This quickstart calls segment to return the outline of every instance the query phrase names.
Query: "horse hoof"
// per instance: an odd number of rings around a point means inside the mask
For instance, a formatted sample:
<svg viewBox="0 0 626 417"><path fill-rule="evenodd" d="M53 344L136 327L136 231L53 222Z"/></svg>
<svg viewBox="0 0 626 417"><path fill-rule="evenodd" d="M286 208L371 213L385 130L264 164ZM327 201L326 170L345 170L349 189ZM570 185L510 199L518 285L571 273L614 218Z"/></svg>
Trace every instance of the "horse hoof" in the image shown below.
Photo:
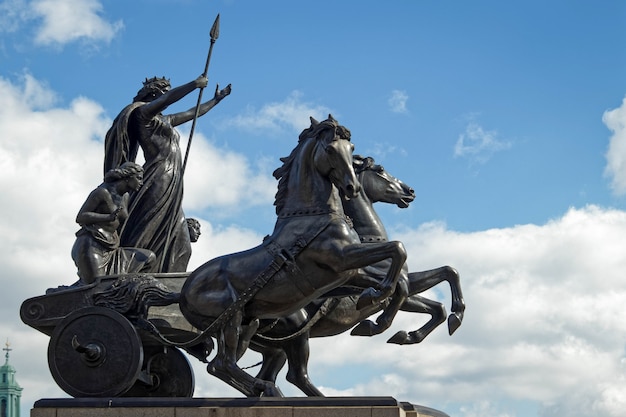
<svg viewBox="0 0 626 417"><path fill-rule="evenodd" d="M370 320L366 320L361 322L351 331L351 335L356 336L372 336L376 334L375 329L376 325Z"/></svg>
<svg viewBox="0 0 626 417"><path fill-rule="evenodd" d="M452 335L460 326L462 322L463 317L463 313L454 313L449 315L448 320L448 325L449 335Z"/></svg>
<svg viewBox="0 0 626 417"><path fill-rule="evenodd" d="M263 397L284 397L282 391L273 383L269 381L257 380L254 384L254 390L259 394L256 396Z"/></svg>
<svg viewBox="0 0 626 417"><path fill-rule="evenodd" d="M407 344L407 341L409 337L406 331L399 331L395 334L389 339L388 339L387 343L390 343L402 345Z"/></svg>
<svg viewBox="0 0 626 417"><path fill-rule="evenodd" d="M264 390L263 391L261 395L263 397L284 397L284 395L280 389L276 386L272 386L268 387Z"/></svg>

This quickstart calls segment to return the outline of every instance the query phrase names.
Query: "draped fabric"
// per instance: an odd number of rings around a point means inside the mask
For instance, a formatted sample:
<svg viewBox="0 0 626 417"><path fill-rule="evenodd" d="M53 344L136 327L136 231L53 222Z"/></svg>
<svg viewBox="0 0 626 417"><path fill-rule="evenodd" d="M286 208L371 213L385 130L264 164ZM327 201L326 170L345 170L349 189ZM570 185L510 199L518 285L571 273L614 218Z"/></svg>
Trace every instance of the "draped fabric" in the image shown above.
<svg viewBox="0 0 626 417"><path fill-rule="evenodd" d="M136 140L131 140L128 130L128 121L133 110L145 103L141 102L135 102L125 107L115 119L112 126L106 134L105 141L104 175L110 170L118 167L126 162L135 162L139 145Z"/></svg>
<svg viewBox="0 0 626 417"><path fill-rule="evenodd" d="M148 251L137 248L129 248L119 247L119 234L94 225L85 225L76 233L77 237L71 251L72 257L78 269L78 275L84 283L91 283L95 278L102 275L141 272L145 271L147 265L152 259L152 254Z"/></svg>
<svg viewBox="0 0 626 417"><path fill-rule="evenodd" d="M120 233L120 246L125 247L135 247L148 249L155 253L157 259L151 272L185 272L191 253L190 237L182 208L183 189L182 166L182 155L179 143L179 135L171 124L168 116L158 115L152 118L142 118L141 113L134 111L144 104L139 102L127 106L115 120L106 137L105 144L105 168L114 168L127 160L134 161L137 153L137 146L141 147L145 158L143 186L136 192L131 193L129 204L129 216Z"/></svg>

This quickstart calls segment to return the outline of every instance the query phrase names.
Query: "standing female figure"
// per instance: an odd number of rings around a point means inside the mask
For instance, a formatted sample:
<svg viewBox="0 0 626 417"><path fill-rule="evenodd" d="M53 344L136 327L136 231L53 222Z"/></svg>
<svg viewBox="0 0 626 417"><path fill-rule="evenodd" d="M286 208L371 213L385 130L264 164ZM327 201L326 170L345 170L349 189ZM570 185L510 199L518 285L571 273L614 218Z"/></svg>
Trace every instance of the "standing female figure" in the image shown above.
<svg viewBox="0 0 626 417"><path fill-rule="evenodd" d="M142 185L143 175L143 168L139 165L132 162L126 162L120 167L108 171L104 178L104 182L91 192L79 211L76 220L82 228L76 233L77 237L72 249L72 257L78 269L79 282L83 284L92 284L98 276L113 274L140 272L149 267L155 260L155 255L149 250L127 247L120 247L120 240L118 231L128 217L128 208L129 192L139 190Z"/></svg>
<svg viewBox="0 0 626 417"><path fill-rule="evenodd" d="M198 88L204 88L207 84L207 77L200 76L195 80L171 90L169 80L161 78L146 79L133 101L116 118L105 139L105 170L113 168L126 161L135 161L140 146L145 157L144 172L144 186L137 192L132 193L130 198L129 217L121 232L121 245L145 248L155 253L157 260L151 272L185 272L191 253L190 236L182 208L183 188L183 165L178 133L175 127L194 118L196 111L195 107L183 112L166 115L162 113L166 108ZM232 91L230 85L221 91L217 88L213 98L199 107L198 114L204 115Z"/></svg>

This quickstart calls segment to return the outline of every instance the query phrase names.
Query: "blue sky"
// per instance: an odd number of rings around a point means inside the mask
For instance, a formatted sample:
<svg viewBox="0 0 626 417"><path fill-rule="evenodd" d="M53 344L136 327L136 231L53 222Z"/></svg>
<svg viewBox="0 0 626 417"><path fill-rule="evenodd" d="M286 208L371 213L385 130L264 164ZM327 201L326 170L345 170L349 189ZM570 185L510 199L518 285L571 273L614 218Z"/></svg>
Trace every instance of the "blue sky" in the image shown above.
<svg viewBox="0 0 626 417"><path fill-rule="evenodd" d="M255 246L273 227L275 182L270 173L291 150L310 116L324 119L329 112L351 130L357 153L371 156L415 189L418 197L409 209L379 206L390 233L407 245L411 270L423 270L449 264L461 271L468 309L465 323L452 338L441 327L420 345L400 347L385 345L386 335L369 339L337 337L342 353L319 340L313 341L311 375L327 395L387 395L441 409L454 416L542 416L603 414L616 417L626 406L624 308L626 285L620 273L624 266L626 219L626 55L620 47L625 44L626 3L619 1L454 1L332 2L159 0L124 2L88 0L5 0L0 2L0 160L3 203L0 230L4 238L0 259L7 287L0 330L13 341L12 360L23 388L25 411L36 398L63 395L47 374L45 352L48 338L21 324L16 313L22 300L42 293L47 287L74 282L75 270L69 254L75 231L74 216L90 190L101 182L102 139L113 118L131 100L145 77L166 75L177 86L201 74L209 44L209 29L219 12L222 30L213 52L206 98L216 85L232 83L233 93L198 122L185 180L185 211L203 222L203 236L193 249L192 268L217 255ZM237 395L196 366L196 396ZM398 317L397 328L413 327L424 318ZM446 287L427 293L450 306ZM193 107L193 94L171 111ZM282 380L281 387L289 395L301 395ZM189 126L181 127L182 138L188 137Z"/></svg>

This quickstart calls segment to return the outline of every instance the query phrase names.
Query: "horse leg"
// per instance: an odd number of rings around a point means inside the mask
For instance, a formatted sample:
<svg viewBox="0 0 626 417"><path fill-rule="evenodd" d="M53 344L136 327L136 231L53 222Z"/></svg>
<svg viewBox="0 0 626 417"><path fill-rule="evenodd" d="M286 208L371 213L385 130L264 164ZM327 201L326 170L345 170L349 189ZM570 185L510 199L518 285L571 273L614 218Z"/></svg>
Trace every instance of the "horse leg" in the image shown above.
<svg viewBox="0 0 626 417"><path fill-rule="evenodd" d="M248 348L251 339L254 335L258 329L260 323L258 319L254 319L247 325L242 325L241 328L239 340L236 357L238 361L243 355Z"/></svg>
<svg viewBox="0 0 626 417"><path fill-rule="evenodd" d="M371 336L379 334L383 332L389 328L402 305L407 301L408 293L408 278L403 274L399 279L394 294L390 297L388 305L384 307L383 311L376 319L376 324L370 320L363 320L351 331L351 335L360 336Z"/></svg>
<svg viewBox="0 0 626 417"><path fill-rule="evenodd" d="M412 344L419 343L437 327L445 321L446 314L446 310L444 305L436 301L431 300L415 294L408 298L401 308L402 311L431 314L431 319L418 330L409 332L403 331L399 331L387 341L388 343L403 344Z"/></svg>
<svg viewBox="0 0 626 417"><path fill-rule="evenodd" d="M249 341L240 341L243 313L240 311L236 311L220 331L218 337L218 350L216 356L209 364L207 368L208 372L232 386L247 396L253 397L262 395L269 396L282 396L280 390L271 382L258 379L253 377L241 369L237 364L237 356L240 342L244 342L246 347Z"/></svg>
<svg viewBox="0 0 626 417"><path fill-rule="evenodd" d="M378 288L370 287L362 292L357 303L357 309L361 309L365 307L383 302L394 293L404 264L407 256L404 246L401 242L396 241L381 243L354 244L344 247L341 255L336 259L338 272L364 267L387 259L391 259L391 264L384 279L377 286ZM333 261L328 264L334 265Z"/></svg>
<svg viewBox="0 0 626 417"><path fill-rule="evenodd" d="M308 375L309 345L309 334L308 332L290 340L283 346L287 355L289 368L286 377L287 380L299 388L302 392L308 396L324 396L324 394L313 384Z"/></svg>
<svg viewBox="0 0 626 417"><path fill-rule="evenodd" d="M409 294L417 294L427 290L444 281L448 282L450 286L452 297L452 303L451 308L452 312L448 318L448 326L449 334L452 335L460 326L463 319L465 308L465 304L460 283L460 277L456 269L449 266L445 266L431 270L409 273Z"/></svg>
<svg viewBox="0 0 626 417"><path fill-rule="evenodd" d="M261 368L256 377L257 378L275 383L277 379L278 374L285 364L287 360L287 356L284 350L281 348L265 345L257 342L253 342L253 349L262 354L263 359Z"/></svg>

